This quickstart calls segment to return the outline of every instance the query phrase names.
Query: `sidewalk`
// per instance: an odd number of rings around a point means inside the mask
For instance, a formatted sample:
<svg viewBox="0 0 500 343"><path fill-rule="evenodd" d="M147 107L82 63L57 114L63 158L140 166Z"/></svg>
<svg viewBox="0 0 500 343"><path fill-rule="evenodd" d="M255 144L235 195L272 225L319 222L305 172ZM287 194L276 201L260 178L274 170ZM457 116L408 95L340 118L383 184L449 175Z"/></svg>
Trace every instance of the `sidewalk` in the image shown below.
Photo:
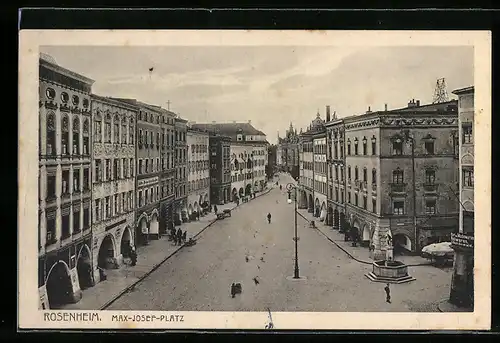
<svg viewBox="0 0 500 343"><path fill-rule="evenodd" d="M353 247L351 242L344 242L344 234L326 225L317 218L313 217L306 209L299 209L298 211L301 215L309 220L314 220L318 231L334 242L338 246L361 263L372 264L373 261L370 257L370 253L368 248L359 246ZM430 262L426 259L420 256L405 256L397 256L397 260L402 262L409 266L423 265L430 265Z"/></svg>
<svg viewBox="0 0 500 343"><path fill-rule="evenodd" d="M137 262L136 266L132 266L125 264L118 269L106 270L107 280L98 283L92 287L82 291L82 298L78 303L72 304L67 304L60 308L63 310L93 310L102 309L119 296L156 269L160 265L184 246L175 246L172 242L168 241L168 236L164 236L159 239L150 241L149 245L137 247ZM183 231L187 231L187 239L198 235L216 221L216 214L210 213L196 221L187 223L183 223L180 227ZM217 206L219 213L225 209L233 209L244 205L241 201L239 206L233 203ZM268 187L268 189L256 195L255 199L266 194L275 187Z"/></svg>

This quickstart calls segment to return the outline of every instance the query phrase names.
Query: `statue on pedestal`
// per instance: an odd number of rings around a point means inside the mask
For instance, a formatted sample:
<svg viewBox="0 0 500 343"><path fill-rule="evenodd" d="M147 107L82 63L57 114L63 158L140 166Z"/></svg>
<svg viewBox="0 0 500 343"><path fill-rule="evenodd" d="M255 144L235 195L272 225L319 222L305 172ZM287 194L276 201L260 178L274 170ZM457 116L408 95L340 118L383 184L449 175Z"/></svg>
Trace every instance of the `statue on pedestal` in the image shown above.
<svg viewBox="0 0 500 343"><path fill-rule="evenodd" d="M393 261L393 249L392 236L388 233L386 236L386 265L387 263L388 262Z"/></svg>

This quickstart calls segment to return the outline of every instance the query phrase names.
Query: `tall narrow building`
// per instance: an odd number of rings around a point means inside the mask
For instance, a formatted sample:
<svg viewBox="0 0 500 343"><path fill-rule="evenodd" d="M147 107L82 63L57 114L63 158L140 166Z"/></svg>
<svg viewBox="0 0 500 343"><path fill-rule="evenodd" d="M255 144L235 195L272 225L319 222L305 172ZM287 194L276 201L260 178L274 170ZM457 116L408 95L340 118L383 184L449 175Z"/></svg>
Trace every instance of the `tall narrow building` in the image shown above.
<svg viewBox="0 0 500 343"><path fill-rule="evenodd" d="M42 54L39 59L39 176L38 274L39 304L40 309L58 308L64 304L78 302L82 295L81 290L94 284L92 268L91 197L91 119L91 108L90 93L94 81L58 65L54 59L47 55Z"/></svg>

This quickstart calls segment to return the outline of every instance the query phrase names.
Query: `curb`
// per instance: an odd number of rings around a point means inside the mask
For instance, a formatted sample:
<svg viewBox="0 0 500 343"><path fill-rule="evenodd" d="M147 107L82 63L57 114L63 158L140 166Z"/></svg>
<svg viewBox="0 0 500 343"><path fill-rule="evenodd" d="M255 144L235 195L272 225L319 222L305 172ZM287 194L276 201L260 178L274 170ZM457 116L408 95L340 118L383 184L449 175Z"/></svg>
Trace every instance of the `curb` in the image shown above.
<svg viewBox="0 0 500 343"><path fill-rule="evenodd" d="M185 243L168 255L151 269L126 288L122 290L116 295L112 297L112 298L99 308L99 310L104 310L111 305L123 295L128 292L141 282L156 270L169 259L185 247ZM218 219L214 219L211 221L196 234L192 237L195 238L198 236L204 231L214 224ZM270 188L270 189L256 196L253 200L261 196L266 195L275 188ZM240 204L233 207L230 209L232 210L238 207L244 203L240 203Z"/></svg>
<svg viewBox="0 0 500 343"><path fill-rule="evenodd" d="M360 263L372 265L372 262L364 261L359 259L355 257L344 248L329 237L321 230L320 229L316 227L315 229L324 236L331 242L344 252L351 258ZM433 264L431 263L423 263L419 264L411 264L405 265L408 267L426 266L430 266ZM296 213L300 216L305 220L308 221L311 221L305 217L305 216L298 212Z"/></svg>

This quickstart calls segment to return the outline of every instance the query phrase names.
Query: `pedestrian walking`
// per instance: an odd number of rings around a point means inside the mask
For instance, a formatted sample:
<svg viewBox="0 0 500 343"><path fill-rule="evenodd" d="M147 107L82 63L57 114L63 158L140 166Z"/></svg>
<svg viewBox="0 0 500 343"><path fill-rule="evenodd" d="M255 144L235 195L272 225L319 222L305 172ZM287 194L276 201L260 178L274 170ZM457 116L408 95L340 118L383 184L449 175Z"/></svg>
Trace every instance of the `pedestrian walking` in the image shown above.
<svg viewBox="0 0 500 343"><path fill-rule="evenodd" d="M214 206L214 213L217 214L218 210L217 206L215 204Z"/></svg>
<svg viewBox="0 0 500 343"><path fill-rule="evenodd" d="M184 243L186 243L187 237L187 231L184 231L182 237L183 244Z"/></svg>
<svg viewBox="0 0 500 343"><path fill-rule="evenodd" d="M269 212L267 216L268 221L269 225L271 222L271 215Z"/></svg>
<svg viewBox="0 0 500 343"><path fill-rule="evenodd" d="M132 266L136 266L137 260L137 254L135 248L132 247L132 249L130 253L131 265Z"/></svg>
<svg viewBox="0 0 500 343"><path fill-rule="evenodd" d="M182 230L179 228L176 235L176 246L177 244L179 245L181 244L182 234Z"/></svg>
<svg viewBox="0 0 500 343"><path fill-rule="evenodd" d="M390 289L389 284L390 283L387 283L384 289L386 294L386 301L387 303L391 303Z"/></svg>
<svg viewBox="0 0 500 343"><path fill-rule="evenodd" d="M282 185L278 186L280 187L280 190L282 190Z"/></svg>

